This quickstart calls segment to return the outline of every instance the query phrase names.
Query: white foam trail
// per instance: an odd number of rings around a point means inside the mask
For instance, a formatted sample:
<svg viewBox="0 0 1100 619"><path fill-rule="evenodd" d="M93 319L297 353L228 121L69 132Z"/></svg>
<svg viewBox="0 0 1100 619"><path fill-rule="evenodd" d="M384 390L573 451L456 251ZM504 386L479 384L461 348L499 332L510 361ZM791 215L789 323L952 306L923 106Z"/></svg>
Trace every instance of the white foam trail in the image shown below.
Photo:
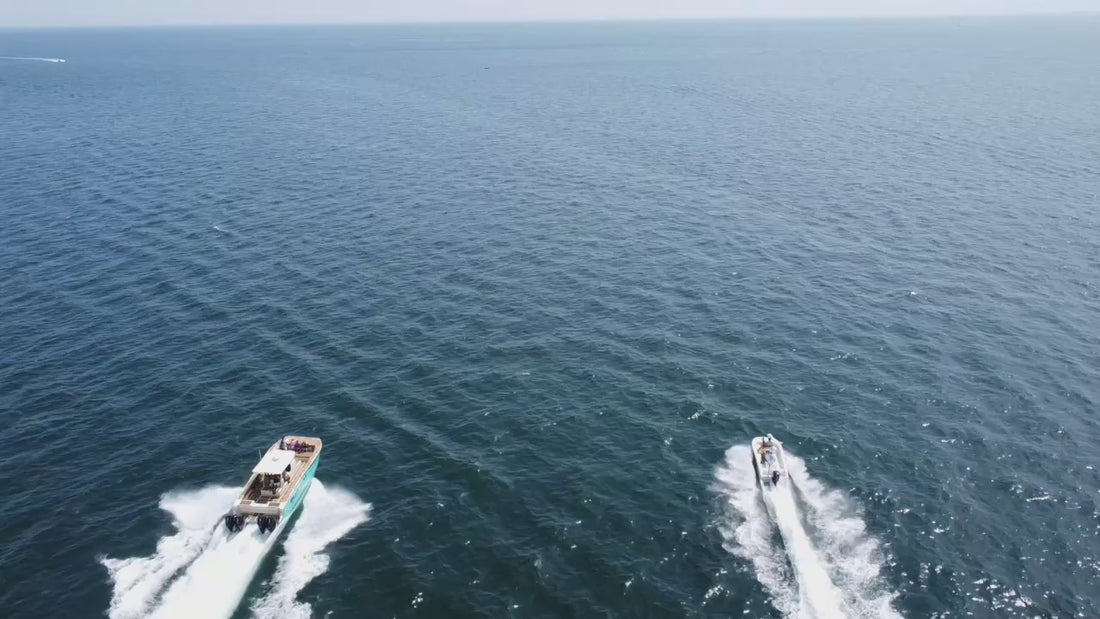
<svg viewBox="0 0 1100 619"><path fill-rule="evenodd" d="M819 619L842 618L851 615L845 607L842 594L830 578L828 569L803 527L791 490L791 484L781 482L778 488L763 490L764 500L771 503L774 519L783 539L790 562L794 569L799 591L799 609L798 616Z"/></svg>
<svg viewBox="0 0 1100 619"><path fill-rule="evenodd" d="M115 586L108 615L111 619L156 618L230 617L238 607L265 556L276 542L282 529L264 537L253 523L237 534L228 536L220 521L240 492L239 488L216 487L193 491L170 493L162 497L161 508L172 514L177 532L158 541L156 552L148 557L121 559L101 558ZM296 593L314 577L327 569L327 559L319 550L365 520L368 506L346 491L326 489L318 480L314 480L287 543L287 556L280 561L270 597L308 616L309 605L295 605ZM295 535L298 525L305 523L303 533Z"/></svg>
<svg viewBox="0 0 1100 619"><path fill-rule="evenodd" d="M313 614L309 603L297 602L297 595L308 583L328 569L330 558L321 552L330 544L368 520L371 507L346 490L326 487L315 480L304 503L302 514L284 542L284 554L280 558L268 593L252 605L253 615L260 618L308 618Z"/></svg>
<svg viewBox="0 0 1100 619"><path fill-rule="evenodd" d="M172 578L201 554L214 536L217 519L227 511L240 490L223 486L190 491L169 493L163 496L159 507L172 515L176 532L159 540L154 554L147 557L121 559L101 558L101 563L106 567L113 582L113 592L108 614L113 619L127 619L146 616L158 595Z"/></svg>
<svg viewBox="0 0 1100 619"><path fill-rule="evenodd" d="M65 63L67 59L59 58L31 57L14 57L0 56L0 60L12 60L37 61L55 63Z"/></svg>
<svg viewBox="0 0 1100 619"><path fill-rule="evenodd" d="M773 525L760 498L751 461L751 446L739 445L727 450L725 464L716 470L717 488L727 501L727 520L720 523L719 530L724 539L724 547L733 554L751 563L757 579L769 594L773 605L784 617L796 617L798 609L798 592L787 564L785 555L776 539Z"/></svg>
<svg viewBox="0 0 1100 619"><path fill-rule="evenodd" d="M717 489L727 500L727 520L720 527L728 551L751 562L758 580L771 595L773 604L787 618L854 617L893 618L901 616L890 606L895 595L887 590L880 577L883 561L879 544L866 530L857 510L843 494L828 489L810 477L803 461L787 451L784 456L794 484L782 484L774 491L761 492L757 486L751 460L751 446L737 445L727 450L725 464L716 470ZM777 529L784 542L781 549L773 533ZM787 560L794 572L784 569ZM773 513L769 519L765 501ZM799 504L806 506L805 514Z"/></svg>
<svg viewBox="0 0 1100 619"><path fill-rule="evenodd" d="M158 605L149 616L158 619L185 619L197 617L231 617L238 606L266 554L275 543L282 526L275 533L262 535L255 524L246 525L241 532L231 535L215 521L216 532L207 547L169 587L160 600Z"/></svg>
<svg viewBox="0 0 1100 619"><path fill-rule="evenodd" d="M814 530L819 549L830 567L831 576L845 594L845 601L855 617L900 618L901 616L892 606L896 594L890 590L881 577L886 560L880 541L867 531L860 508L844 493L828 488L809 474L804 460L785 452L787 466L802 504L806 509L805 519Z"/></svg>

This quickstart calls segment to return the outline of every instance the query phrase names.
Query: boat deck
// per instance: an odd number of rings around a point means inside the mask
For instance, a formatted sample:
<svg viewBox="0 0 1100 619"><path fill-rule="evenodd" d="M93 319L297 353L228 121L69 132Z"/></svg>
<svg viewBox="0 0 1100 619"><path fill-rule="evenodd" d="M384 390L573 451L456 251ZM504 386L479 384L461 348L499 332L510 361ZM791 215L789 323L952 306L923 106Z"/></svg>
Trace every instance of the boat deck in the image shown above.
<svg viewBox="0 0 1100 619"><path fill-rule="evenodd" d="M265 475L253 474L246 489L242 494L238 503L239 511L244 514L265 514L278 513L294 495L294 493L321 450L320 440L315 438L289 436L285 439L288 449L296 441L302 446L294 457L290 480L286 482L282 482L273 487L266 484ZM271 447L277 449L278 443Z"/></svg>

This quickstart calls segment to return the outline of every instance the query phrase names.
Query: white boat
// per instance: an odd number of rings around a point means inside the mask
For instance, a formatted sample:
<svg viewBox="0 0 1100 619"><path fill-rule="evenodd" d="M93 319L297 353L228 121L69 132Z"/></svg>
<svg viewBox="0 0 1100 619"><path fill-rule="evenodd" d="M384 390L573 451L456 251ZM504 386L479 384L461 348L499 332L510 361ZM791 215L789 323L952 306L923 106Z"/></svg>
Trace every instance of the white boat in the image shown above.
<svg viewBox="0 0 1100 619"><path fill-rule="evenodd" d="M250 523L255 522L261 534L281 530L283 524L288 521L304 500L319 464L322 442L320 438L314 437L286 436L273 444L252 471L252 475L239 498L224 518L225 525L231 533L238 532Z"/></svg>
<svg viewBox="0 0 1100 619"><path fill-rule="evenodd" d="M758 483L762 489L773 488L777 487L784 478L789 478L789 473L785 463L783 447L781 442L774 438L770 433L765 436L757 437L752 440L752 460Z"/></svg>

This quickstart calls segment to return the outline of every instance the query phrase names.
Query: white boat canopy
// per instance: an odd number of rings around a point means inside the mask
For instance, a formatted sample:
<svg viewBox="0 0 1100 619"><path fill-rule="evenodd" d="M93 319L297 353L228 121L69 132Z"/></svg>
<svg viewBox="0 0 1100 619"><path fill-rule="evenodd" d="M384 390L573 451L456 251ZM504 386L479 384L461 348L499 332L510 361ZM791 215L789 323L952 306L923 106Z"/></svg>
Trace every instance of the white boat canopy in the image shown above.
<svg viewBox="0 0 1100 619"><path fill-rule="evenodd" d="M251 472L259 474L281 474L293 461L295 457L295 451L274 449L269 451L259 463L254 468Z"/></svg>

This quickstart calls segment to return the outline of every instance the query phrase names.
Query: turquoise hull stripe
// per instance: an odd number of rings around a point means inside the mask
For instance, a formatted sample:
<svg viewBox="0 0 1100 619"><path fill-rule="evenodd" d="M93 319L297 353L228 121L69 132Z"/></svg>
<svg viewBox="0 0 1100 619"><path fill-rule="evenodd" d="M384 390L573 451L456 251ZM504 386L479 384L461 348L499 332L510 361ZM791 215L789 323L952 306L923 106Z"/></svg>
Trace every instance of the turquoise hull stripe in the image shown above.
<svg viewBox="0 0 1100 619"><path fill-rule="evenodd" d="M284 509L282 519L287 521L293 515L303 501L315 476L316 470L320 461L320 456L318 455L304 475L297 489L288 506Z"/></svg>

